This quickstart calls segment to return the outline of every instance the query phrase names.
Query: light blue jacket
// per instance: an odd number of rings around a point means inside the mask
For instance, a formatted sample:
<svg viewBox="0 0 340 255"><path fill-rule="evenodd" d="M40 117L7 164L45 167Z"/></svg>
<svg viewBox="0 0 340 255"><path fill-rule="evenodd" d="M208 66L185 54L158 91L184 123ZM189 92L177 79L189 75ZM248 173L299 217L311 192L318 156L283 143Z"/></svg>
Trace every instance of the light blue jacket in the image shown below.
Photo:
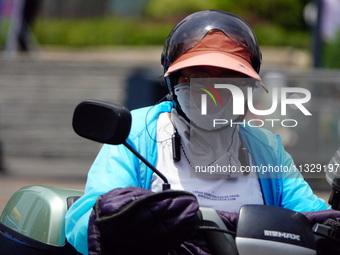
<svg viewBox="0 0 340 255"><path fill-rule="evenodd" d="M87 231L89 218L92 208L96 201L98 196L118 187L138 186L147 189L150 187L151 178L153 174L151 170L127 149L123 145L113 146L104 144L89 172L84 196L75 202L68 211L66 215L66 239L80 252L87 255ZM314 211L327 209L326 202L316 197L309 186L304 180L298 171L291 171L284 173L259 173L259 177L265 204L288 208L299 212ZM290 167L294 164L290 155L283 148L279 136L273 134L269 131L257 128L249 127L244 127L240 124L240 132L242 139L252 156L254 164L258 166L286 166ZM144 108L132 111L132 126L130 135L127 142L143 155L151 164L155 165L157 157L157 143L153 140L156 136L156 125L159 114L163 112L170 112L173 105L169 102L164 102L153 107Z"/></svg>

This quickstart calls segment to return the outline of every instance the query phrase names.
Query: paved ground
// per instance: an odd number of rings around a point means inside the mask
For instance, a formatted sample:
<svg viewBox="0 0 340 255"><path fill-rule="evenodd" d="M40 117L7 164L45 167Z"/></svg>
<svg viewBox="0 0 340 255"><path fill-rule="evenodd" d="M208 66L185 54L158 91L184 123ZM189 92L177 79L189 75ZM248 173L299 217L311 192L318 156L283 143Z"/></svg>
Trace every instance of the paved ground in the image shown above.
<svg viewBox="0 0 340 255"><path fill-rule="evenodd" d="M1 54L0 66L0 137L2 152L2 158L7 172L0 174L0 212L13 193L19 188L27 185L40 184L83 189L85 183L87 172L100 146L76 136L72 130L71 123L73 110L77 103L85 99L95 99L109 101L124 105L125 100L128 77L138 69L153 69L155 78L162 73L159 62L161 47L133 48L117 48L70 51L72 50L45 49L41 52L30 56L22 56L18 57ZM305 68L311 63L307 53L288 49L265 49L263 53L264 67L297 68ZM328 189L323 188L315 190L323 197L328 197ZM321 186L316 182L316 188Z"/></svg>

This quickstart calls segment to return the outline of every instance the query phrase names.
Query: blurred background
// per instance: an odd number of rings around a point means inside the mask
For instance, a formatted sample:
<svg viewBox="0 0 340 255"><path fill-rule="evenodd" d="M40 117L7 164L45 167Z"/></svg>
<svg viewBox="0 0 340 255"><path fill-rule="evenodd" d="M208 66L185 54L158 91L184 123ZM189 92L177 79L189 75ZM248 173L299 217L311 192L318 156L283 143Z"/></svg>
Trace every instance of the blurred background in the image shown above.
<svg viewBox="0 0 340 255"><path fill-rule="evenodd" d="M232 12L240 16L249 23L257 35L263 56L261 74L267 87L273 86L280 87L289 86L304 87L311 91L312 99L308 107L314 115L308 119L291 110L286 118L296 118L300 123L297 128L267 127L280 134L287 150L298 164L327 164L340 144L339 100L340 96L340 0L263 0L259 2L247 0L90 0L0 0L0 210L13 192L24 185L43 184L77 188L84 188L87 172L101 145L80 138L73 132L71 123L73 110L80 101L86 99L97 99L124 105L130 109L153 104L164 95L165 90L161 82L162 69L159 64L162 46L169 32L178 21L192 12L207 9L220 9ZM324 196L330 189L325 181L323 172L305 176L315 190ZM263 104L272 98L262 94L257 97L257 105Z"/></svg>

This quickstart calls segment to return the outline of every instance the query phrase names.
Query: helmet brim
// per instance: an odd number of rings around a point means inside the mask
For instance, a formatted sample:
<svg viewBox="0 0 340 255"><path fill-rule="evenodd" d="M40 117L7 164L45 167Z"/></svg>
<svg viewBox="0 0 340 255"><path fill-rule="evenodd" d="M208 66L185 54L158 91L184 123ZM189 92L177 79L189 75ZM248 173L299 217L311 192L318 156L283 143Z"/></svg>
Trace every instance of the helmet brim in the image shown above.
<svg viewBox="0 0 340 255"><path fill-rule="evenodd" d="M256 80L261 81L259 74L255 71L249 62L244 59L233 54L230 54L226 52L210 51L189 51L180 57L173 63L170 66L164 75L164 78L168 76L172 73L180 70L185 68L197 66L210 66L228 69L234 71L239 72ZM267 92L267 88L260 82L259 82L264 88Z"/></svg>
<svg viewBox="0 0 340 255"><path fill-rule="evenodd" d="M259 75L252 67L247 61L237 56L223 52L211 51L202 51L200 52L196 51L194 52L188 52L184 54L180 57L172 64L170 66L164 76L165 77L174 72L185 68L197 66L210 66L223 68L231 70L242 73L256 80L261 80Z"/></svg>

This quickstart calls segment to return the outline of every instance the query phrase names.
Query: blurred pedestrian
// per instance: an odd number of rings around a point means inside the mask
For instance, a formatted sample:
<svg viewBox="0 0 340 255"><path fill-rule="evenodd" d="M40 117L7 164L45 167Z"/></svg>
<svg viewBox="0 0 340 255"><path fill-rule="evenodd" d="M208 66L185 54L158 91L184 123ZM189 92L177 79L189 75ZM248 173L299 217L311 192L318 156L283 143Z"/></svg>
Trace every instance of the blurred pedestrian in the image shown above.
<svg viewBox="0 0 340 255"><path fill-rule="evenodd" d="M32 47L32 36L31 27L38 13L39 9L41 5L41 0L14 0L13 3L10 22L10 27L7 36L5 50L7 53L28 52Z"/></svg>
<svg viewBox="0 0 340 255"><path fill-rule="evenodd" d="M322 37L325 42L329 42L335 40L338 35L340 32L340 1L338 0L323 0L322 14L321 23L321 33Z"/></svg>

